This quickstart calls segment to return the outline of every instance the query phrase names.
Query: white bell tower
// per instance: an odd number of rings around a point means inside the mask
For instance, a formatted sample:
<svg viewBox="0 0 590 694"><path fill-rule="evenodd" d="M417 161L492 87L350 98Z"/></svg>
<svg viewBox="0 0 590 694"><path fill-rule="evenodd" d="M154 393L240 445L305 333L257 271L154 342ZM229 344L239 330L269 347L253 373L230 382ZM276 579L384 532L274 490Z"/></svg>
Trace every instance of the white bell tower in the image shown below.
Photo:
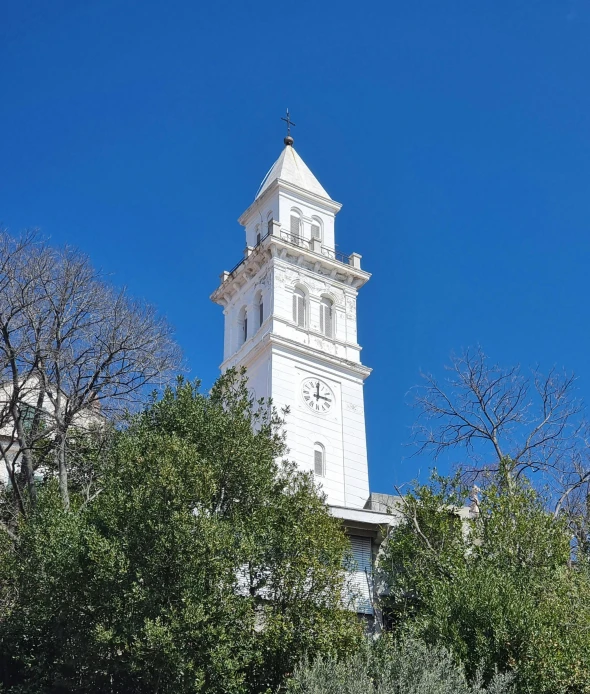
<svg viewBox="0 0 590 694"><path fill-rule="evenodd" d="M246 245L243 258L232 271L221 274L221 284L211 297L213 301L223 306L225 318L224 360L220 368L246 366L250 386L257 397L271 397L278 408L289 406L286 424L288 455L302 469L313 472L332 506L363 509L369 497L369 489L364 412L363 383L371 371L360 362L360 347L357 341L356 301L358 290L371 276L361 269L361 256L355 253L345 256L335 250L335 216L342 206L331 198L294 149L292 137L287 136L283 151L263 181L253 202L238 220L245 227Z"/></svg>

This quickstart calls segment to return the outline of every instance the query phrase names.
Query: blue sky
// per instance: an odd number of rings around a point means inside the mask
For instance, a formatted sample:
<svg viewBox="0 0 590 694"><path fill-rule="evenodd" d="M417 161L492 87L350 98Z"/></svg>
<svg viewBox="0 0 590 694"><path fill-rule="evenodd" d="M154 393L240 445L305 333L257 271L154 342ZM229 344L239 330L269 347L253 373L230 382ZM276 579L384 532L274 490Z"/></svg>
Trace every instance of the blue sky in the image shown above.
<svg viewBox="0 0 590 694"><path fill-rule="evenodd" d="M409 458L408 431L415 415L405 403L422 370L440 373L452 350L477 344L501 363L565 367L578 372L581 396L590 392L588 284L590 247L590 2L586 0L432 0L355 2L247 2L6 0L0 7L0 221L14 232L36 225L57 244L75 244L118 283L158 306L175 327L193 376L212 383L222 354L222 313L208 298L221 272L238 262L245 241L236 218L250 203L263 176L282 150L284 108L291 108L296 148L333 198L344 204L336 224L340 250L360 252L372 278L359 297L359 334L365 363L375 369L364 390L372 490L385 491L428 471L429 458Z"/></svg>

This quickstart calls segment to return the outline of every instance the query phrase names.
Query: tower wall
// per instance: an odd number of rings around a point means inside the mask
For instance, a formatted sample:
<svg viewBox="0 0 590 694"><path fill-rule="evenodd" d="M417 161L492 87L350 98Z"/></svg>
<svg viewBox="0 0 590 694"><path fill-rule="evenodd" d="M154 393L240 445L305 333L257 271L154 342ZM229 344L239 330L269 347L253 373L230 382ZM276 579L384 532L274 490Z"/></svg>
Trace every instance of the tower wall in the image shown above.
<svg viewBox="0 0 590 694"><path fill-rule="evenodd" d="M332 200L292 148L288 146L270 172L276 179L264 180L262 193L239 220L245 227L247 244L255 247L232 273L225 274L221 285L211 298L224 306L225 320L224 360L222 368L246 366L249 383L256 397L271 397L276 408L288 408L285 427L288 456L300 469L313 473L332 506L363 508L369 496L369 487L364 416L363 383L371 371L361 364L356 325L357 290L371 277L360 269L360 256L334 257L334 216L341 206ZM291 236L291 215L297 213L301 221L299 237ZM311 223L321 221L322 237L312 242ZM264 314L260 321L259 308L262 299ZM270 235L265 225L272 218Z"/></svg>

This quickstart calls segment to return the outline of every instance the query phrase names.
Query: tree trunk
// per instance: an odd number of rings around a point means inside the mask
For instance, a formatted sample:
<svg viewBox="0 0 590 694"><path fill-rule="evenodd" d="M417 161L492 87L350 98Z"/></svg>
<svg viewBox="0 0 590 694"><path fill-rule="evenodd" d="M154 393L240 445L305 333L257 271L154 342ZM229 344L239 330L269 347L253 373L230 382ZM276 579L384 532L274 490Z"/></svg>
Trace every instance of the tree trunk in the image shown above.
<svg viewBox="0 0 590 694"><path fill-rule="evenodd" d="M27 489L29 496L30 502L34 507L36 500L36 490L34 476L34 469L33 454L16 404L12 409L12 413L18 441L21 451L21 472L26 482Z"/></svg>
<svg viewBox="0 0 590 694"><path fill-rule="evenodd" d="M57 437L57 442L56 452L57 456L58 478L60 494L62 501L65 510L69 510L70 506L68 486L68 475L66 461L66 437L65 432L60 432Z"/></svg>

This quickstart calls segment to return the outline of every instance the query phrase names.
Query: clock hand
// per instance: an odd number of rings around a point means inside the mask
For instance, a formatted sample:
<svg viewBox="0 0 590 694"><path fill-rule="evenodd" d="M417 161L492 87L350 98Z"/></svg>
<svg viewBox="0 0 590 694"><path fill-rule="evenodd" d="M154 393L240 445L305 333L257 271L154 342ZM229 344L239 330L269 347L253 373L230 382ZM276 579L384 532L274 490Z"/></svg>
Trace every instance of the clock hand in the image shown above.
<svg viewBox="0 0 590 694"><path fill-rule="evenodd" d="M315 395L317 401L321 396L319 394L319 390L320 386L319 381L316 385L316 393Z"/></svg>

